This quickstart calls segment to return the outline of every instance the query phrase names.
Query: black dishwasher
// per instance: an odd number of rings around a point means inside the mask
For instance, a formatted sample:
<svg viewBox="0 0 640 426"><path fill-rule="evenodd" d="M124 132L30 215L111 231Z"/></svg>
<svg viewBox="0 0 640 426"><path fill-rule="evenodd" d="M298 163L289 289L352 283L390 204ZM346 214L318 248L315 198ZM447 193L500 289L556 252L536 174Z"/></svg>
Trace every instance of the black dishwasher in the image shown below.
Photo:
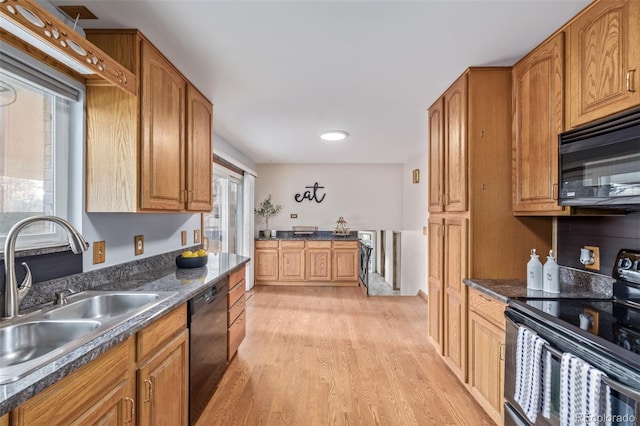
<svg viewBox="0 0 640 426"><path fill-rule="evenodd" d="M228 279L226 278L200 293L189 301L188 308L190 343L189 368L190 374L189 409L190 424L194 425L209 401L226 369L227 363L227 307Z"/></svg>

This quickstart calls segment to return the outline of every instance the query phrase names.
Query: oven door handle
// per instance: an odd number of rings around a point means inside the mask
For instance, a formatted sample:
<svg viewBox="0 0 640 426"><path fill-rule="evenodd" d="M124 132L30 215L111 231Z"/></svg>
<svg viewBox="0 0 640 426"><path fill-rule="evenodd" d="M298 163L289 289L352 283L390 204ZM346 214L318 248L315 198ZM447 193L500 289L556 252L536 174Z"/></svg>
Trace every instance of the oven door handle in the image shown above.
<svg viewBox="0 0 640 426"><path fill-rule="evenodd" d="M616 390L618 392L623 394L637 402L640 402L640 392L637 391L617 381L606 376L602 378L602 382L608 385L612 389ZM544 348L557 358L561 360L564 353L548 344L544 344ZM517 324L517 323L507 316L505 316L505 320L513 326L517 328L522 327L520 326L527 327L526 326ZM532 331L537 334L533 329Z"/></svg>

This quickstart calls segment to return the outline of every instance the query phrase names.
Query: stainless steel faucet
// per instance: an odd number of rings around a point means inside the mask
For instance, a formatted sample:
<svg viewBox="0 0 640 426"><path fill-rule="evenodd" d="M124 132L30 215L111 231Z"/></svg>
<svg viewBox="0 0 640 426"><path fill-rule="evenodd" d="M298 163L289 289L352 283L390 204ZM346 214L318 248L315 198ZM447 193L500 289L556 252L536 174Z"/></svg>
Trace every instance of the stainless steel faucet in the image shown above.
<svg viewBox="0 0 640 426"><path fill-rule="evenodd" d="M63 219L55 216L40 215L26 218L20 221L13 226L8 233L6 238L4 251L5 257L5 283L4 298L2 306L2 319L11 319L18 316L20 304L30 290L32 282L31 272L26 262L21 262L26 272L23 282L18 287L15 269L15 246L19 232L25 227L35 222L44 221L52 222L61 226L67 232L70 246L73 253L79 254L87 250L89 246L82 236L70 223Z"/></svg>

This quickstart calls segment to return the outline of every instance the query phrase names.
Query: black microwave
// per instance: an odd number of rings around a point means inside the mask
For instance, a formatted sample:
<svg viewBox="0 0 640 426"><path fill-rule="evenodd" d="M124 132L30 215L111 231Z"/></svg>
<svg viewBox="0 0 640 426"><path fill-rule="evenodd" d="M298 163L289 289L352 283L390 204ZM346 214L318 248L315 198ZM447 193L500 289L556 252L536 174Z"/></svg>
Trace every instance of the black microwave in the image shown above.
<svg viewBox="0 0 640 426"><path fill-rule="evenodd" d="M558 198L559 204L564 206L605 207L633 210L640 210L640 106L581 127L559 134L559 189Z"/></svg>

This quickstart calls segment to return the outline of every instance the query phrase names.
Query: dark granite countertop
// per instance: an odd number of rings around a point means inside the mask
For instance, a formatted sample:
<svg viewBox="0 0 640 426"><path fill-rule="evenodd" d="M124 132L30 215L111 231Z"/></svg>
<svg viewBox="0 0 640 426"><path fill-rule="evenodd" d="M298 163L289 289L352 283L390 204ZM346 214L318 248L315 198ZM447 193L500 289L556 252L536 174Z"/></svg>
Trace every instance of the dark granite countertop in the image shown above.
<svg viewBox="0 0 640 426"><path fill-rule="evenodd" d="M177 269L175 264L148 272L141 273L101 286L99 290L167 291L176 291L176 295L151 309L134 317L97 337L79 348L70 352L17 381L0 386L0 416L12 410L38 393L102 354L191 298L204 289L212 286L231 272L247 262L249 258L232 254L210 254L208 263L206 267L190 269Z"/></svg>
<svg viewBox="0 0 640 426"><path fill-rule="evenodd" d="M612 297L612 287L613 279L599 274L595 274L561 266L560 271L560 293L549 293L538 290L527 290L526 279L484 279L466 278L462 281L470 287L478 290L506 304L510 299L543 298L551 299L566 298L574 299L579 298L591 298L600 299Z"/></svg>
<svg viewBox="0 0 640 426"><path fill-rule="evenodd" d="M312 240L327 241L325 240L334 241L351 241L358 240L358 235L357 231L352 231L347 235L337 235L333 234L333 231L316 231L312 233L299 235L300 234L294 234L293 231L277 231L276 237L266 238L261 235L255 240L262 241L296 240Z"/></svg>

